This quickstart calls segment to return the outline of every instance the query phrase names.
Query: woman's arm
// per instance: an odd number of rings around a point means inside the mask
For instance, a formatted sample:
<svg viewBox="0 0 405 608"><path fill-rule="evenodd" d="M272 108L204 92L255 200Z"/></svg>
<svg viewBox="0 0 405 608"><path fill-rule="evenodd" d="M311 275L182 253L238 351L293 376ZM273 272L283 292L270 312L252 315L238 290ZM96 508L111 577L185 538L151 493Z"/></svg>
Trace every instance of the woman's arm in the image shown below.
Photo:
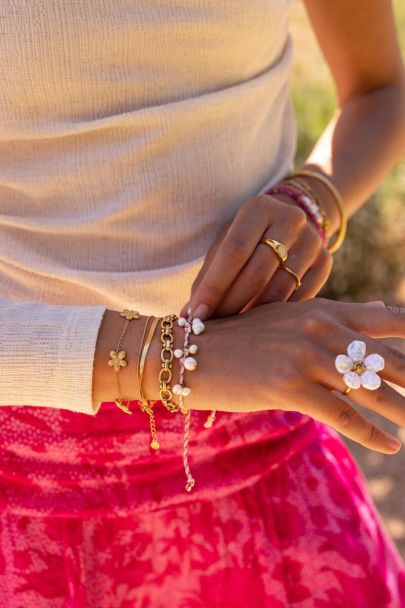
<svg viewBox="0 0 405 608"><path fill-rule="evenodd" d="M27 405L60 408L95 415L103 401L112 401L117 397L113 370L107 363L122 331L124 322L118 311L108 309L104 306L71 306L55 305L33 301L13 301L0 296L0 406L16 405L21 406ZM136 400L140 398L137 376L137 364L143 330L147 317L142 315L129 323L122 346L127 353L127 366L121 370L119 380L123 399ZM148 352L144 370L143 387L145 396L149 399L159 399L159 385L158 376L161 365L160 353L161 344L158 326ZM179 327L175 324L173 334L176 344L180 344Z"/></svg>
<svg viewBox="0 0 405 608"><path fill-rule="evenodd" d="M391 4L388 0L340 0L336 2L321 0L304 0L315 32L331 71L338 95L338 108L302 168L322 172L330 178L340 193L348 216L354 213L366 200L387 174L405 153L405 77ZM182 307L181 314L190 306L196 315L207 319L210 315L227 316L264 303L290 299L299 300L315 297L327 279L332 265L331 257L325 250L307 217L287 195L267 195L249 198L240 208L237 215L211 247L204 263L192 286L190 300ZM294 292L295 280L281 269L271 250L257 244L263 234L284 243L290 251L288 263L302 280L302 286ZM339 228L339 216L336 205L327 188L315 178L305 177L325 208L333 231Z"/></svg>
<svg viewBox="0 0 405 608"><path fill-rule="evenodd" d="M304 167L319 170L329 176L341 194L349 217L363 204L393 167L405 155L405 84L404 69L393 15L392 4L389 0L341 0L337 2L326 2L322 0L304 0L313 29L329 67L335 84L339 107L307 159ZM327 190L316 180L305 178L318 193L327 207L335 230L339 224L335 206Z"/></svg>

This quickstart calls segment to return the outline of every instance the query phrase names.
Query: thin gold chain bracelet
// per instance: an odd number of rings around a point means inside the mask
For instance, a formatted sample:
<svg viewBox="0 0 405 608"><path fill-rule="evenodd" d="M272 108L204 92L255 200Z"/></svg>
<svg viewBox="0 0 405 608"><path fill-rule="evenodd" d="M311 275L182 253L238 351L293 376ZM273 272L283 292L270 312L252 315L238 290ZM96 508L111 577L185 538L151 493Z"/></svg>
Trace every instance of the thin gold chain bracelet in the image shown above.
<svg viewBox="0 0 405 608"><path fill-rule="evenodd" d="M123 403L120 388L118 377L120 370L127 365L126 355L126 351L120 349L128 327L130 321L140 319L140 312L131 310L125 309L120 312L120 316L125 318L125 322L115 350L110 350L110 358L108 361L108 365L114 368L114 379L116 388L117 396L114 401L115 405L128 414L133 414L132 410L129 409L128 405Z"/></svg>

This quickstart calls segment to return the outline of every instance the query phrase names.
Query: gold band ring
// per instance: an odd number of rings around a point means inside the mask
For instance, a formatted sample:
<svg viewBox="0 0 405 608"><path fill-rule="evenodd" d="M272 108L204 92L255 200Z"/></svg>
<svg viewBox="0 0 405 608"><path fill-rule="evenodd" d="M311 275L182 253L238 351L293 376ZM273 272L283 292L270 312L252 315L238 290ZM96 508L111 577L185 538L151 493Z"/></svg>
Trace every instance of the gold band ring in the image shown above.
<svg viewBox="0 0 405 608"><path fill-rule="evenodd" d="M287 267L283 264L281 264L281 268L285 270L293 276L296 282L296 285L295 290L296 290L300 287L302 283L300 278L294 271Z"/></svg>
<svg viewBox="0 0 405 608"><path fill-rule="evenodd" d="M271 247L278 257L282 264L287 260L288 256L288 250L287 246L273 239L262 237L259 242L266 244Z"/></svg>
<svg viewBox="0 0 405 608"><path fill-rule="evenodd" d="M347 386L345 390L341 393L344 395L346 395L352 390L351 387Z"/></svg>

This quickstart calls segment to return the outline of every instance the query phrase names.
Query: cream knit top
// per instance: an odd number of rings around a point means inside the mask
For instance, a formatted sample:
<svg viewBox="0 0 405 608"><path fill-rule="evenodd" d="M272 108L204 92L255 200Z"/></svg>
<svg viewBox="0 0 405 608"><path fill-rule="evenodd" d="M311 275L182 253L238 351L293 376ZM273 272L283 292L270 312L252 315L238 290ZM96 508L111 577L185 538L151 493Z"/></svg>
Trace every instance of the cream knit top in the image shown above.
<svg viewBox="0 0 405 608"><path fill-rule="evenodd" d="M288 85L293 48L288 30L289 0L39 0L12 0L0 3L0 405L32 405L62 408L95 414L101 405L92 402L92 368L97 335L105 309L132 308L149 315L177 314L190 295L190 288L210 246L247 197L262 193L292 168L297 134Z"/></svg>

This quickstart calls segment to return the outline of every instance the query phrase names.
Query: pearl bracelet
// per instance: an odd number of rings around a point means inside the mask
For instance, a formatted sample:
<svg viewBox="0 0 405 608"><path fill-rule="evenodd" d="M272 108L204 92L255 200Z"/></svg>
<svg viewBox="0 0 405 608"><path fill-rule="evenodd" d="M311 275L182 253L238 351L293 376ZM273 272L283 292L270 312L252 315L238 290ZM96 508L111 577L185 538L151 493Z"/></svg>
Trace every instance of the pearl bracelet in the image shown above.
<svg viewBox="0 0 405 608"><path fill-rule="evenodd" d="M195 485L195 480L192 476L189 467L187 454L191 412L183 403L183 397L187 397L191 393L191 389L184 385L184 378L185 370L194 371L197 367L197 360L192 356L198 352L198 346L195 344L189 344L189 337L191 333L198 335L205 330L205 324L198 318L192 318L189 310L187 318L182 317L178 318L177 322L178 326L184 328L184 339L182 348L176 348L174 351L174 356L179 359L180 369L179 382L173 386L173 393L179 396L179 406L180 410L185 416L183 451L183 459L187 482L185 488L189 493ZM215 416L215 410L212 411L203 427L207 428L211 427Z"/></svg>

